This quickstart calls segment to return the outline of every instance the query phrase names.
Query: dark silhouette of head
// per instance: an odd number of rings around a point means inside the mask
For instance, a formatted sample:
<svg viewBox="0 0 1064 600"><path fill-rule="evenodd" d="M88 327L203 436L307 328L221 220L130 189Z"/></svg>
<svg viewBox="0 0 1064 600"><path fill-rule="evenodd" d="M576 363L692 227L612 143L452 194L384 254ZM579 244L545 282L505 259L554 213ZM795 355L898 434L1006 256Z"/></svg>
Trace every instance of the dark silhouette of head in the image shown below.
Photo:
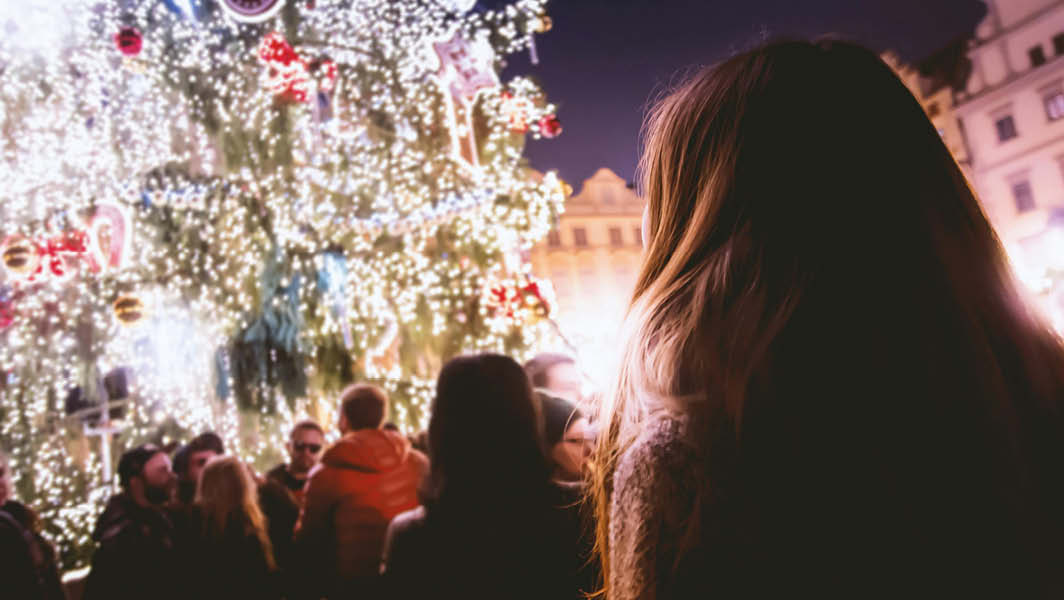
<svg viewBox="0 0 1064 600"><path fill-rule="evenodd" d="M1025 573L1021 586L1039 587L1058 571L1064 538L1058 509L1064 499L1061 397L1064 392L1064 362L1059 342L1027 304L1013 279L1002 247L952 156L912 94L877 54L852 43L827 40L767 43L698 73L658 103L647 121L641 171L645 210L645 256L631 302L618 387L603 403L596 489L600 549L608 560L610 477L618 456L638 438L644 416L658 407L687 415L705 471L686 548L720 548L736 561L748 550L735 540L795 558L789 565L799 574L814 556L798 546L812 539L837 550L829 554L848 578L870 577L905 547L906 565L892 581L912 581L921 564L933 565L940 582L969 573Z"/></svg>
<svg viewBox="0 0 1064 600"><path fill-rule="evenodd" d="M341 393L340 430L345 432L363 429L379 429L384 422L387 411L388 398L384 391L377 387L367 384L355 384L348 387Z"/></svg>
<svg viewBox="0 0 1064 600"><path fill-rule="evenodd" d="M117 468L121 489L137 503L143 505L162 505L170 498L175 480L167 454L154 444L143 444L127 451L120 458Z"/></svg>
<svg viewBox="0 0 1064 600"><path fill-rule="evenodd" d="M540 501L542 491L549 482L550 470L542 447L539 410L529 382L521 366L509 357L491 354L455 358L445 365L439 376L428 429L430 470L424 490L424 500L429 509L467 511L508 509L517 512Z"/></svg>

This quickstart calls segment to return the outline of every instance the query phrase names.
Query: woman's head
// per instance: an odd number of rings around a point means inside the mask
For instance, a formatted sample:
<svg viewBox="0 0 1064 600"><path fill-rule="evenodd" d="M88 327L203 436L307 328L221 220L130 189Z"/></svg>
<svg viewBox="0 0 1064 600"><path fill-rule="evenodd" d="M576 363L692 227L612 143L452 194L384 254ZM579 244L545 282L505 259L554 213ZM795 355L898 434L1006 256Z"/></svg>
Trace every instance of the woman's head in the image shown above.
<svg viewBox="0 0 1064 600"><path fill-rule="evenodd" d="M583 478L585 464L591 453L591 434L588 421L578 409L570 401L537 390L536 395L541 407L543 422L544 439L547 453L553 465L553 477L563 481L577 481Z"/></svg>
<svg viewBox="0 0 1064 600"><path fill-rule="evenodd" d="M988 452L1000 458L997 483L1014 484L1017 448L1004 445L1021 425L1018 404L1060 391L1060 345L1028 310L1013 281L1003 251L960 170L917 101L888 66L873 52L845 41L775 42L737 55L693 77L661 101L649 116L641 165L642 191L647 201L644 261L633 293L616 393L603 401L595 486L600 544L607 539L610 478L619 453L633 441L647 412L662 407L687 414L707 469L705 486L721 485L736 456L769 456L802 469L829 469L801 452L823 447L825 461L866 454L889 462L893 476L941 482L929 472L948 463L941 448L957 448L958 460ZM702 510L729 494L702 491ZM934 490L944 498L962 485Z"/></svg>
<svg viewBox="0 0 1064 600"><path fill-rule="evenodd" d="M268 539L265 534L265 521L258 504L257 488L249 467L234 456L220 456L209 461L204 468L199 480L195 503L203 512L209 534L219 536L223 535L232 524L243 527L245 533L253 534L259 537L268 556L272 556Z"/></svg>
<svg viewBox="0 0 1064 600"><path fill-rule="evenodd" d="M431 468L425 491L428 506L488 503L501 496L508 497L541 487L549 480L549 471L541 445L538 407L529 382L521 366L508 357L492 354L457 357L446 364L439 376L428 429L428 440Z"/></svg>
<svg viewBox="0 0 1064 600"><path fill-rule="evenodd" d="M632 299L621 385L629 395L644 393L659 397L683 397L715 388L728 412L739 415L748 378L768 359L772 342L810 295L829 299L828 288L851 305L863 303L871 320L894 308L891 301L914 294L925 282L949 279L955 294L989 285L999 290L1009 286L1005 260L995 236L949 152L907 88L877 55L852 43L826 41L773 43L738 55L713 68L703 70L660 102L648 119L641 169L643 192L647 201L645 258Z"/></svg>

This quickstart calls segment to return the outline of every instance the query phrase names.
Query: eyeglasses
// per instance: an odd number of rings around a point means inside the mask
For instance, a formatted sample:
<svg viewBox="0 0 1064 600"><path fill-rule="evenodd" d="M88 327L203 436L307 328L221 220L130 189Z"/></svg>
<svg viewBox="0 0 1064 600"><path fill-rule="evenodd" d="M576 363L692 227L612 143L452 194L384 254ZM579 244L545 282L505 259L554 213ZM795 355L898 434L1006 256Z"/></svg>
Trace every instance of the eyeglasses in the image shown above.
<svg viewBox="0 0 1064 600"><path fill-rule="evenodd" d="M576 444L580 444L593 445L595 442L595 438L591 437L581 438L583 437L577 437L573 438L563 438L563 442L567 443Z"/></svg>
<svg viewBox="0 0 1064 600"><path fill-rule="evenodd" d="M305 450L309 450L313 454L317 454L322 448L321 444L316 444L304 443L300 442L298 443L294 443L294 448L297 452L301 452Z"/></svg>

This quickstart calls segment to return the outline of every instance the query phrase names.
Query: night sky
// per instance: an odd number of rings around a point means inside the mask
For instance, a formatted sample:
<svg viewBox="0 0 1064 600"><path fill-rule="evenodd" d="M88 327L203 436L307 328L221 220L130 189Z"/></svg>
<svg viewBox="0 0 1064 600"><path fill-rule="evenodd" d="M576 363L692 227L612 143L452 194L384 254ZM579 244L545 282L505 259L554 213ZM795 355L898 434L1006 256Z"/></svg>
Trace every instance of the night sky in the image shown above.
<svg viewBox="0 0 1064 600"><path fill-rule="evenodd" d="M581 182L604 165L628 180L633 179L638 155L640 126L649 101L689 68L713 63L766 37L795 36L810 37L826 33L840 34L877 50L893 49L907 62L924 58L957 36L971 31L986 12L980 0L552 0L547 6L554 23L553 30L536 38L541 64L532 67L527 52L511 56L504 77L522 73L535 74L556 106L565 131L554 140L530 141L526 153L535 169L555 169L579 191ZM499 4L491 0L480 0L481 7Z"/></svg>

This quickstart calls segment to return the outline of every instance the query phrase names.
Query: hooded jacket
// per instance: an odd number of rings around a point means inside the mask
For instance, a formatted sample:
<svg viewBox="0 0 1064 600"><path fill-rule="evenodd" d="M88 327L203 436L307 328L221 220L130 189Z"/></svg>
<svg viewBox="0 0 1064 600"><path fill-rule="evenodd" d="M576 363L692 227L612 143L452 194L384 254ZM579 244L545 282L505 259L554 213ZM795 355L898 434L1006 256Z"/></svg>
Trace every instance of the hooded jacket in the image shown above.
<svg viewBox="0 0 1064 600"><path fill-rule="evenodd" d="M112 497L97 522L92 537L99 545L93 557L92 567L86 581L83 600L134 598L165 598L176 597L176 592L168 582L173 576L172 567L175 556L173 527L167 514L162 509L140 506L123 492Z"/></svg>
<svg viewBox="0 0 1064 600"><path fill-rule="evenodd" d="M428 466L428 460L398 433L379 429L362 429L348 433L325 452L319 466L312 472L306 488L304 508L297 529L297 543L301 546L316 546L319 552L307 552L319 556L332 554L335 560L331 575L334 580L345 581L378 575L385 533L390 522L396 515L419 506L417 491Z"/></svg>

